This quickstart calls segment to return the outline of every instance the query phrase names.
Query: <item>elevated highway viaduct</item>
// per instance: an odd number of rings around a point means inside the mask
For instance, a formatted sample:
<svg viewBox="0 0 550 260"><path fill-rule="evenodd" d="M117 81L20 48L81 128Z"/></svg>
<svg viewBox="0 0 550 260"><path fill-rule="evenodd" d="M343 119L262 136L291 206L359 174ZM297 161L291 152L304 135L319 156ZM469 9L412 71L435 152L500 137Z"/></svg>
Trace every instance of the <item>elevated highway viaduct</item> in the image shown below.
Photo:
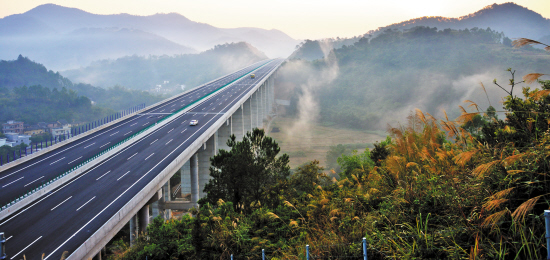
<svg viewBox="0 0 550 260"><path fill-rule="evenodd" d="M57 165L70 165L71 160L84 160L88 161L81 171L56 181L57 186L4 215L0 223L0 231L5 233L7 259L41 259L59 259L66 250L70 259L87 259L95 256L116 233L129 221L136 232L143 229L149 221L149 205L160 197L167 197L169 178L182 168L182 189L191 193L190 206L196 205L197 200L203 195L201 191L209 177L209 158L221 148L226 148L225 143L231 134L235 134L240 140L249 129L263 126L263 121L271 110L274 98L273 76L283 60L278 59L261 62L138 112L86 136L59 147L18 165L3 169L0 173L2 192L0 197L4 198L4 188L22 186L51 172L55 174L66 169ZM129 131L143 131L137 125L148 128L107 153L89 158L100 151L107 142L116 143L124 138ZM189 120L199 120L198 126L189 126ZM169 205L168 199L161 199L161 205ZM88 154L88 149L97 149ZM251 73L255 74L254 78L249 77Z"/></svg>

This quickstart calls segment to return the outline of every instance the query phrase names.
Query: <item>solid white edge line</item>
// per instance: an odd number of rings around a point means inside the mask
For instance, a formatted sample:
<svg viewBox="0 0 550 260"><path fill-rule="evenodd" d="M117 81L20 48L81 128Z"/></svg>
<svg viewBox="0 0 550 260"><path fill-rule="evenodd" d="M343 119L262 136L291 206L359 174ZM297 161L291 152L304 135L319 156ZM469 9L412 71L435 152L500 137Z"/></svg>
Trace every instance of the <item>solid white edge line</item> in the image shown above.
<svg viewBox="0 0 550 260"><path fill-rule="evenodd" d="M64 245L85 227L90 223L102 213L117 200L125 194L129 190L149 173L176 150L198 132L195 132L174 150L152 168L133 184L128 188L114 200L95 216L64 242L44 259L45 260L49 258L52 255ZM68 183L67 183L53 192L49 194L40 200L11 217L0 224L0 227L6 223L17 216L21 214L30 208L41 202L57 192L62 189L74 182L105 163L110 160L110 159L96 166L90 170ZM125 151L136 144L133 144L119 153ZM216 117L212 117L207 123L214 119ZM201 130L206 124L198 129ZM230 105L228 104L224 109ZM155 132L159 130L158 128ZM183 116L183 114L179 116Z"/></svg>
<svg viewBox="0 0 550 260"><path fill-rule="evenodd" d="M43 237L41 236L38 238L27 246L27 247L24 248L19 252L12 257L11 256L10 260L15 258L16 257L29 247Z"/></svg>
<svg viewBox="0 0 550 260"><path fill-rule="evenodd" d="M94 199L95 199L96 196L93 197L85 203L80 207L77 209L76 210L76 211L80 211L78 210L80 209L86 205L87 204Z"/></svg>
<svg viewBox="0 0 550 260"><path fill-rule="evenodd" d="M53 208L50 210L52 211L64 203L71 198L73 197L71 196L69 197L63 201Z"/></svg>
<svg viewBox="0 0 550 260"><path fill-rule="evenodd" d="M85 224L70 237L51 253L43 259L46 260L51 256L77 234L96 218L101 214L127 192L140 181L152 171L167 158L184 144L193 136L196 134L212 120L216 117L214 117L208 121L207 122L207 123L199 128L197 132L194 133L189 137L185 140L177 147L165 157L154 166L147 172L144 174L135 182L116 198L108 205L105 207L97 214Z"/></svg>
<svg viewBox="0 0 550 260"><path fill-rule="evenodd" d="M97 137L98 136L93 136L91 137L65 149L61 150L56 153L51 155L36 162L20 169L4 176L0 178L0 180L19 172L46 160L58 155L66 151L84 143L92 139ZM107 133L130 122L137 119L142 116L139 116L126 122L114 127L113 128L108 130L104 133L101 134L103 134Z"/></svg>

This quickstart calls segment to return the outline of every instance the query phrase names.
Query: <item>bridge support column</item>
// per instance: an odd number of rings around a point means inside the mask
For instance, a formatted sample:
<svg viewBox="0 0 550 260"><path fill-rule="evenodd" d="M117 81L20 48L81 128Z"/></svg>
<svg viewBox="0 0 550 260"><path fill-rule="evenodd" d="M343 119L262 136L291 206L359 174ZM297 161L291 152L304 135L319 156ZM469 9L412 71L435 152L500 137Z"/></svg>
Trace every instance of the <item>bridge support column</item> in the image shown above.
<svg viewBox="0 0 550 260"><path fill-rule="evenodd" d="M93 260L101 260L102 259L101 255L101 251L97 253L93 258Z"/></svg>
<svg viewBox="0 0 550 260"><path fill-rule="evenodd" d="M129 223L130 227L130 245L133 245L136 238L137 238L138 232L137 228L138 222L137 215L133 215L135 216L132 216Z"/></svg>
<svg viewBox="0 0 550 260"><path fill-rule="evenodd" d="M268 109L268 105L267 94L268 93L267 88L267 81L263 83L262 90L262 103L263 109L262 107L263 112L262 119L262 126L265 119L267 119L268 113L269 113Z"/></svg>
<svg viewBox="0 0 550 260"><path fill-rule="evenodd" d="M181 171L181 191L182 197L186 195L191 193L191 183L190 178L191 180L191 175L190 160L189 160L182 166Z"/></svg>
<svg viewBox="0 0 550 260"><path fill-rule="evenodd" d="M274 94L274 82L273 77L269 77L268 80L268 113L269 113L273 110Z"/></svg>
<svg viewBox="0 0 550 260"><path fill-rule="evenodd" d="M162 189L163 197L164 202L171 201L171 195L170 180L168 180L165 184ZM169 209L163 209L163 217L165 220L169 220L171 217L171 210Z"/></svg>
<svg viewBox="0 0 550 260"><path fill-rule="evenodd" d="M251 95L251 110L252 124L252 128L259 128L258 119L259 119L258 106L258 93L257 91Z"/></svg>
<svg viewBox="0 0 550 260"><path fill-rule="evenodd" d="M150 204L151 206L152 217L155 218L160 215L159 203L160 202L156 201Z"/></svg>
<svg viewBox="0 0 550 260"><path fill-rule="evenodd" d="M268 80L266 82L266 103L267 105L266 118L268 117L271 111L271 104L272 106L271 99L271 89L272 83L271 85L271 81L268 77Z"/></svg>
<svg viewBox="0 0 550 260"><path fill-rule="evenodd" d="M243 130L244 134L252 129L252 119L251 102L251 98L248 98L243 104L243 125L244 129Z"/></svg>
<svg viewBox="0 0 550 260"><path fill-rule="evenodd" d="M258 119L258 128L263 128L264 109L263 89L263 84L258 88L257 92L258 96L257 95L258 103L258 114L259 112Z"/></svg>
<svg viewBox="0 0 550 260"><path fill-rule="evenodd" d="M149 205L147 204L140 209L138 213L139 223L139 232L141 233L145 233L146 231L146 229L149 223Z"/></svg>
<svg viewBox="0 0 550 260"><path fill-rule="evenodd" d="M198 151L199 157L198 162L199 160L199 197L202 198L206 195L203 191L206 183L210 180L210 174L209 170L210 166L210 158L217 154L217 150L218 136L216 131Z"/></svg>
<svg viewBox="0 0 550 260"><path fill-rule="evenodd" d="M218 149L220 149L229 150L229 146L226 144L230 137L232 133L232 127L231 120L232 122L232 117L230 117L226 122L226 123L221 126L218 130Z"/></svg>
<svg viewBox="0 0 550 260"><path fill-rule="evenodd" d="M236 137L236 141L241 141L244 135L244 131L243 112L243 107L241 104L241 107L235 111L235 112L232 116L232 129L233 133Z"/></svg>
<svg viewBox="0 0 550 260"><path fill-rule="evenodd" d="M191 176L190 174L191 192L191 203L193 207L198 207L199 193L199 169L198 164L199 166L198 157L198 153L196 153L191 157L190 162L190 168Z"/></svg>

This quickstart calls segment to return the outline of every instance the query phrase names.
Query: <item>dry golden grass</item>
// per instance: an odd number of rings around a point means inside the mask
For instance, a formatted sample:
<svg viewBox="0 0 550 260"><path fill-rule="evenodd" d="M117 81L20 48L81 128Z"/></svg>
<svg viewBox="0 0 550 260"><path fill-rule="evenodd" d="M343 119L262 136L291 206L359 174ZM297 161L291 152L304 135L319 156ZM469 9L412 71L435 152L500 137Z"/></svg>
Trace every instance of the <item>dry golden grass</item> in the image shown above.
<svg viewBox="0 0 550 260"><path fill-rule="evenodd" d="M270 131L269 136L273 137L278 142L282 152L290 155L290 166L294 168L315 159L319 161L321 166L326 166L325 161L326 154L330 146L334 146L340 144L360 144L373 143L384 140L386 136L382 134L368 133L369 132L343 128L336 126L327 127L318 125L306 125L304 130L293 127L298 120L292 118L282 117L278 117L272 122L271 127L278 127L281 131L274 133ZM303 152L305 157L294 156L299 152Z"/></svg>

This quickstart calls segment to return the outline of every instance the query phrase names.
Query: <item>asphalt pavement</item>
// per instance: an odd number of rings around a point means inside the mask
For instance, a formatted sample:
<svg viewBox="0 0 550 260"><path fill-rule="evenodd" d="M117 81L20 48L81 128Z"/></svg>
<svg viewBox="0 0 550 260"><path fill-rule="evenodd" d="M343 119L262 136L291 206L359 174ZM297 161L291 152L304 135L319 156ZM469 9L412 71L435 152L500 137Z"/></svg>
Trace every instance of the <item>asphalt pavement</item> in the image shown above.
<svg viewBox="0 0 550 260"><path fill-rule="evenodd" d="M41 259L43 252L46 259L60 259L64 251L71 253L75 250L150 182L159 173L220 118L270 72L280 64L283 60L274 60L254 72L256 78L244 77L217 93L203 100L195 107L167 123L101 163L52 192L29 205L6 219L0 221L0 232L4 232L7 239L6 245L7 259L22 259L24 254L27 259ZM143 127L162 119L158 116L168 116L160 113L170 113L190 103L224 84L249 72L244 70L221 82L213 82L211 86L205 86L179 98L134 116L113 126L66 147L57 152L56 157L37 159L35 163L46 166L65 165L81 156L95 154L101 150L88 153L86 149L99 148L109 142L116 143L115 137L119 136L121 141L129 131L137 131L142 128L132 128L139 125ZM7 186L24 185L45 174L42 169L29 171L28 176ZM2 184L10 176L27 172L23 169L8 176L5 172L0 173ZM199 120L198 126L190 126L189 121L193 119ZM3 198L5 187L0 184ZM35 167L30 162L27 169ZM72 153L68 149L74 149Z"/></svg>

